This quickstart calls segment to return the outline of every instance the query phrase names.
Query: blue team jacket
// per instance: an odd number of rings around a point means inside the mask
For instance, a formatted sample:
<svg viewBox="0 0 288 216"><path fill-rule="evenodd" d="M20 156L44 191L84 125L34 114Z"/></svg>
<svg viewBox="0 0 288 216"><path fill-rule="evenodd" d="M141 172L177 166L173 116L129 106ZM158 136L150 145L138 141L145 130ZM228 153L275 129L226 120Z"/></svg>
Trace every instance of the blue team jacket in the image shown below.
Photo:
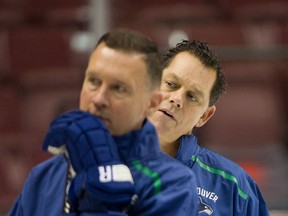
<svg viewBox="0 0 288 216"><path fill-rule="evenodd" d="M197 215L198 203L198 199L196 189L196 182L195 177L190 169L164 153L160 149L156 132L151 123L147 120L141 130L135 131L123 136L115 138L121 156L126 164L130 168L135 184L135 188L138 195L139 199L129 213L129 215L154 216L163 216L161 215L174 216ZM60 155L51 158L33 168L26 181L23 188L14 205L10 211L9 215L26 216L54 216L63 215L64 198L68 171L68 163L64 155ZM95 213L84 213L80 215L100 215Z"/></svg>
<svg viewBox="0 0 288 216"><path fill-rule="evenodd" d="M269 215L268 209L256 183L240 166L218 154L205 148L201 147L197 144L197 138L192 135L182 136L180 140L180 146L176 158L191 169L196 176L198 184L197 189L199 200L199 210L198 215L205 216L205 215L218 216L265 216Z"/></svg>

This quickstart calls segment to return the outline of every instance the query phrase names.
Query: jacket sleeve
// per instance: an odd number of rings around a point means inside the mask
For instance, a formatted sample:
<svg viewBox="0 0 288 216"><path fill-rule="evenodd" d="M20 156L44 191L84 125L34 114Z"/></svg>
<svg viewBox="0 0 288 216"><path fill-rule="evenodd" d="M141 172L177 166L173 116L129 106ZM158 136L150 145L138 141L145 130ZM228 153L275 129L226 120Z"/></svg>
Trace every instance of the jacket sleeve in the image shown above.
<svg viewBox="0 0 288 216"><path fill-rule="evenodd" d="M141 193L143 197L138 201L134 209L132 210L131 215L152 216L158 215L173 216L178 215L185 216L198 215L198 198L196 190L196 181L194 175L189 175L184 178L180 179L176 177L172 177L170 180L163 182L161 191L159 193L152 196L148 194L145 195L145 192ZM143 187L146 189L148 187Z"/></svg>
<svg viewBox="0 0 288 216"><path fill-rule="evenodd" d="M198 213L198 198L196 190L196 185L192 180L190 185L187 184L187 183L181 186L181 183L178 188L172 189L171 187L170 193L167 189L163 194L159 195L159 196L157 200L155 200L156 205L152 213L146 215L168 215L166 216L172 215L170 216L177 215L186 216L197 215ZM163 202L163 204L160 203Z"/></svg>
<svg viewBox="0 0 288 216"><path fill-rule="evenodd" d="M248 181L250 185L251 191L251 192L249 195L247 206L247 210L245 214L242 216L248 216L252 215L259 216L270 216L268 208L260 191L257 185L253 179L249 176L248 177Z"/></svg>
<svg viewBox="0 0 288 216"><path fill-rule="evenodd" d="M21 196L17 197L17 198L12 207L8 213L8 216L22 216L23 214L22 215L21 202Z"/></svg>

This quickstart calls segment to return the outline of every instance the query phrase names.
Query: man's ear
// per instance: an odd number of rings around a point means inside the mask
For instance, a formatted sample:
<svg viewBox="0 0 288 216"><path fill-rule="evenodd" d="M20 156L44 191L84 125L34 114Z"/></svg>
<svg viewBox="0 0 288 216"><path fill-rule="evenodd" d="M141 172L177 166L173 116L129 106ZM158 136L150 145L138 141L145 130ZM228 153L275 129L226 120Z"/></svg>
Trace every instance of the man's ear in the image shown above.
<svg viewBox="0 0 288 216"><path fill-rule="evenodd" d="M213 116L216 111L216 106L214 105L207 108L207 109L198 121L195 126L197 127L201 127L202 126Z"/></svg>
<svg viewBox="0 0 288 216"><path fill-rule="evenodd" d="M146 111L146 116L150 116L151 115L158 110L159 106L163 99L163 96L161 92L159 91L154 91L152 94L152 95L150 99L150 103Z"/></svg>

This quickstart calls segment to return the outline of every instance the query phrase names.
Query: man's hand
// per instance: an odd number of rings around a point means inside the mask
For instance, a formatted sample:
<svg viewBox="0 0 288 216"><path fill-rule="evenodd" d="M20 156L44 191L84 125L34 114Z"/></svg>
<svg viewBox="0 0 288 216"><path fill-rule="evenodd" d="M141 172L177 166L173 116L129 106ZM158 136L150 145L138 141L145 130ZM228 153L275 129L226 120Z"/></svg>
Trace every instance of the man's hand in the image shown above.
<svg viewBox="0 0 288 216"><path fill-rule="evenodd" d="M64 113L57 118L51 123L50 128L43 144L43 149L47 151L55 151L55 149L67 149L71 164L76 174L72 181L69 192L69 197L73 205L81 208L92 210L102 208L102 204L108 208L123 208L129 204L133 195L135 194L132 176L128 167L121 162L117 147L112 137L100 119L95 116L83 111L76 110Z"/></svg>

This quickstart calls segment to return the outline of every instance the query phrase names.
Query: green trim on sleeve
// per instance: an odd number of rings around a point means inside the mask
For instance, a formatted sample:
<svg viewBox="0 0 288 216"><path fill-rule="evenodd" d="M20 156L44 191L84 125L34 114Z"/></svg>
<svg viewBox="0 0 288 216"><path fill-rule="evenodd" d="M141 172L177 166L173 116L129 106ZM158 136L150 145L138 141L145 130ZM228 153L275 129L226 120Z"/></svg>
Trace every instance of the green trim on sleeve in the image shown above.
<svg viewBox="0 0 288 216"><path fill-rule="evenodd" d="M154 194L156 195L160 193L161 191L161 181L157 172L155 172L151 171L148 167L144 166L138 161L136 160L137 161L133 161L132 163L135 167L137 170L142 172L149 177L152 178L152 179L154 183L153 183L155 190Z"/></svg>
<svg viewBox="0 0 288 216"><path fill-rule="evenodd" d="M220 175L226 179L232 181L237 185L238 193L242 198L247 199L248 197L248 196L239 186L239 185L238 181L236 177L228 174L222 170L216 169L211 167L206 164L205 164L197 157L193 155L191 158L192 161L196 161L199 166L207 171L217 175Z"/></svg>

